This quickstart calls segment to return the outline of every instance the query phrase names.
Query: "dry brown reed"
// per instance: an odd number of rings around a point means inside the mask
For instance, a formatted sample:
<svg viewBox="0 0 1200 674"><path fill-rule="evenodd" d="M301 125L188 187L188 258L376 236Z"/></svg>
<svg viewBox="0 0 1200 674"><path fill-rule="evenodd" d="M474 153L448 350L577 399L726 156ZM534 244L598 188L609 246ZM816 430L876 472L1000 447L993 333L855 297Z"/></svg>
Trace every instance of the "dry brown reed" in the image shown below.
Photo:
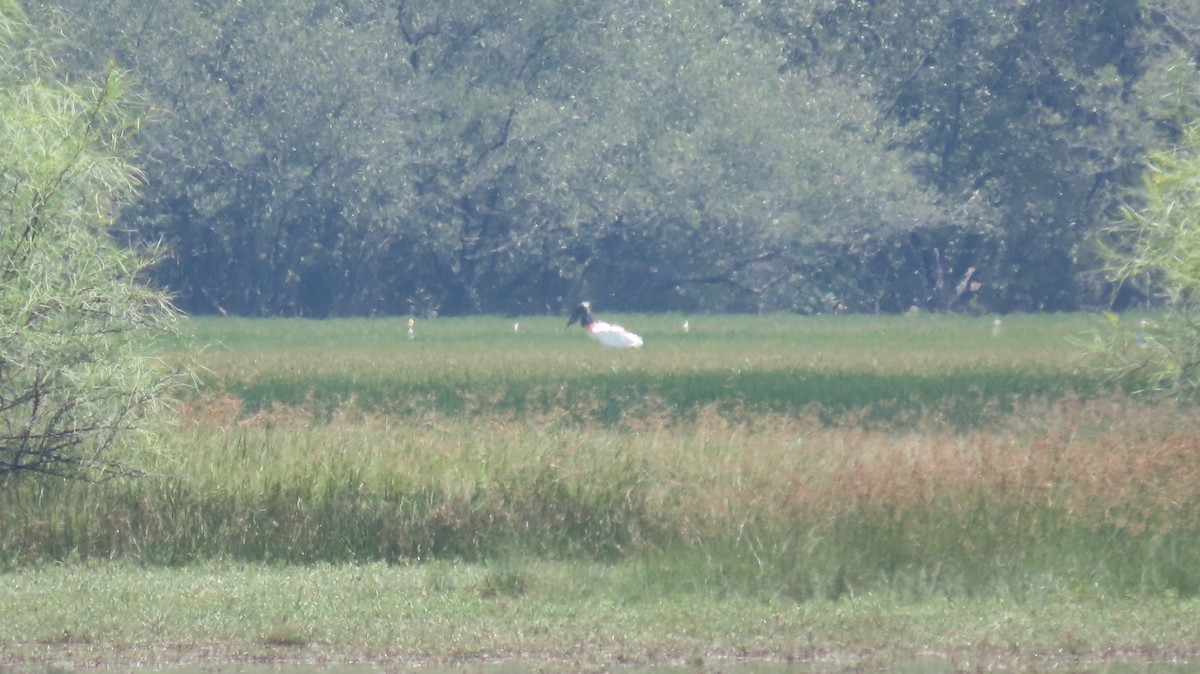
<svg viewBox="0 0 1200 674"><path fill-rule="evenodd" d="M1009 427L957 432L943 429L891 431L865 429L855 424L828 426L810 418L759 418L748 424L733 424L716 414L704 414L690 430L666 426L658 429L653 455L678 485L693 485L694 497L711 503L707 509L697 502L683 510L721 512L739 503L740 509L786 520L811 516L831 517L857 512L886 510L898 515L934 507L954 511L975 507L981 501L1001 507L1033 506L1060 509L1083 525L1106 524L1137 531L1148 525L1200 523L1200 431L1188 412L1170 405L1137 403L1123 398L1084 401L1072 399L1034 404L1012 416ZM677 442L663 441L670 434Z"/></svg>
<svg viewBox="0 0 1200 674"><path fill-rule="evenodd" d="M800 597L835 596L872 587L903 587L920 592L980 592L1045 583L1123 591L1200 592L1196 539L1200 529L1200 424L1187 408L1118 396L1085 400L1071 397L1025 403L998 423L963 431L931 417L896 429L861 423L853 414L833 424L815 414L747 413L710 404L687 418L647 403L615 423L594 423L591 415L555 408L543 414L451 415L433 412L401 418L347 406L326 417L305 406L274 405L248 413L235 397L216 395L187 402L179 429L150 478L129 484L59 487L52 512L29 486L5 494L8 516L0 519L0 544L7 560L130 556L150 562L183 563L209 558L291 561L353 561L524 554L613 558L648 556L693 567L669 578L699 577L698 583L743 582Z"/></svg>
<svg viewBox="0 0 1200 674"><path fill-rule="evenodd" d="M448 472L440 480L466 479L473 461L512 471L552 468L567 482L594 480L607 468L635 464L653 490L663 516L678 517L684 531L734 523L748 515L783 521L885 510L898 514L938 507L954 512L983 502L1004 507L1033 506L1060 509L1083 525L1107 524L1135 532L1145 527L1200 523L1200 432L1189 410L1161 402L1150 404L1123 397L1083 400L1075 398L1029 403L998 427L961 431L926 425L904 429L870 429L853 421L831 425L811 416L726 414L710 405L685 422L666 413L629 416L621 426L577 426L560 413L533 417L498 416L461 420L434 413L400 422L383 415L342 410L327 422L319 422L306 410L279 405L244 416L236 398L221 396L191 403L184 411L185 436L201 445L218 436L301 432L315 436L301 448L300 465L321 465L320 452L333 451L345 465L407 479L429 479L428 468L437 464ZM274 450L288 454L287 444L274 443Z"/></svg>

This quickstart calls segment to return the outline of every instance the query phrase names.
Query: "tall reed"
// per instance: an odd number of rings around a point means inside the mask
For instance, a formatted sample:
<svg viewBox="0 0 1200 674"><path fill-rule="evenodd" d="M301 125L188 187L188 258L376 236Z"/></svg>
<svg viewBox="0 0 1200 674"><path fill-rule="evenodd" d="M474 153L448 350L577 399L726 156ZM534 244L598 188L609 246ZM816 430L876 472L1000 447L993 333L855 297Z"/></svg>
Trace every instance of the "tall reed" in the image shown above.
<svg viewBox="0 0 1200 674"><path fill-rule="evenodd" d="M774 414L734 422L712 407L690 422L644 418L621 427L583 426L550 418L494 418L487 423L433 416L416 425L395 426L386 420L361 418L314 425L209 420L177 435L175 450L151 478L96 484L20 479L4 486L0 549L8 566L54 560L124 557L150 564L186 564L213 559L297 563L384 560L397 563L435 558L492 559L529 554L563 559L640 560L649 582L684 590L761 592L803 598L889 591L918 595L1034 592L1041 588L1093 593L1168 592L1191 596L1200 588L1200 440L1187 413L1114 400L1052 402L1036 416L1026 407L1007 429L881 431Z"/></svg>
<svg viewBox="0 0 1200 674"><path fill-rule="evenodd" d="M725 317L722 331L671 336L660 326L661 353L603 353L586 341L561 344L562 332L488 345L476 323L465 323L440 342L417 348L370 323L303 325L314 333L296 335L293 324L233 322L229 344L207 356L213 372L203 390L183 402L183 420L144 479L91 484L16 476L0 484L0 567L113 557L148 564L179 565L215 560L281 563L508 559L523 556L617 561L639 565L641 584L681 591L759 593L800 599L885 591L915 596L1057 592L1197 594L1200 590L1200 440L1192 409L1144 403L1094 388L1059 349L978 338L976 321L882 322L751 325ZM786 346L803 328L826 354L819 359ZM916 344L922 338L940 339L940 348ZM418 323L418 342L434 331Z"/></svg>

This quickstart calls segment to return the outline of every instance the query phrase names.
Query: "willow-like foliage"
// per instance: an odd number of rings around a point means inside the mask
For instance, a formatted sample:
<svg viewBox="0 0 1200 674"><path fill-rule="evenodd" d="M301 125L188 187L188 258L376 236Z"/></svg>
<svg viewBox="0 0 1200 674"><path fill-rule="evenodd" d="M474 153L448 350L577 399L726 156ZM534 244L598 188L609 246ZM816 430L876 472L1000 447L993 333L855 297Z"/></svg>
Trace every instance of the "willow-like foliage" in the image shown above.
<svg viewBox="0 0 1200 674"><path fill-rule="evenodd" d="M126 74L112 68L89 80L72 83L57 78L47 43L41 41L15 3L0 3L0 137L6 139L0 145L0 474L31 472L94 478L136 471L136 449L147 447L144 431L176 381L177 372L152 354L150 337L171 330L177 313L165 294L139 281L153 256L116 245L109 232L117 208L131 197L140 178L126 150L138 124L137 109L130 104Z"/></svg>
<svg viewBox="0 0 1200 674"><path fill-rule="evenodd" d="M1131 324L1112 317L1113 332L1099 343L1112 371L1146 390L1191 399L1200 393L1200 123L1187 127L1180 142L1172 148L1150 154L1142 187L1137 193L1137 204L1125 208L1121 222L1110 231L1110 244L1106 250L1109 273L1118 282L1139 284L1161 295L1168 308L1161 320L1142 320Z"/></svg>

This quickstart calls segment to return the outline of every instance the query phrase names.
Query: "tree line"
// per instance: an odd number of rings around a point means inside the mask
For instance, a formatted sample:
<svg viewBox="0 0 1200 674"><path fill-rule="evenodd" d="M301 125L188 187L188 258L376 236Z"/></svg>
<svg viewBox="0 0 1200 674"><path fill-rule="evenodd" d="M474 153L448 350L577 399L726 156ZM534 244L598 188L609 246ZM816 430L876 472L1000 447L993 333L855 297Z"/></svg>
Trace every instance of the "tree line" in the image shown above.
<svg viewBox="0 0 1200 674"><path fill-rule="evenodd" d="M741 0L597 0L291 0L281 3L222 0L56 0L29 12L44 31L73 36L56 56L68 71L95 72L109 62L129 71L150 108L137 139L142 188L116 219L112 233L131 248L161 244L169 252L152 273L187 312L302 316L556 312L579 299L593 299L608 309L831 312L1066 310L1147 301L1154 290L1133 280L1113 285L1102 274L1096 238L1136 196L1147 153L1177 143L1200 109L1200 13L1191 0L926 0Z"/></svg>

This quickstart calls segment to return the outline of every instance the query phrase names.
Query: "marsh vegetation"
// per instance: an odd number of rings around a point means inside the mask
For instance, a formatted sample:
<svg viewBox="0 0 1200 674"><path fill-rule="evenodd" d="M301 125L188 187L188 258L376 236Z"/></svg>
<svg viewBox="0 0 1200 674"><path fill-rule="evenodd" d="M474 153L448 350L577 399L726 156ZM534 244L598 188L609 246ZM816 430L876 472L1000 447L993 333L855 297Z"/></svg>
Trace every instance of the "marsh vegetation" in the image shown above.
<svg viewBox="0 0 1200 674"><path fill-rule="evenodd" d="M48 561L128 558L142 563L180 565L216 559L293 563L484 559L520 554L558 559L661 560L673 582L711 583L804 599L886 590L928 595L1018 592L1045 586L1193 594L1200 588L1198 499L1195 425L1188 410L1136 401L1106 388L1079 360L1069 337L1088 328L1085 318L1015 318L999 337L989 334L990 320L946 317L833 319L710 317L685 335L669 317L640 317L650 344L643 353L609 353L561 329L556 319L528 320L517 334L499 319L449 319L419 324L420 339L406 340L400 321L194 320L189 327L208 369L200 389L181 399L183 420L144 479L93 484L54 480L15 480L4 489L3 560L8 567Z"/></svg>
<svg viewBox="0 0 1200 674"><path fill-rule="evenodd" d="M403 320L190 320L184 341L163 345L169 355L193 350L207 369L199 388L180 398L181 421L143 478L92 483L25 476L0 489L0 559L12 588L49 583L47 564L66 563L71 577L134 578L176 574L169 583L247 583L246 575L361 574L419 584L421 597L449 597L489 613L488 602L570 605L584 615L597 606L712 605L777 616L859 610L864 602L906 615L940 605L1041 612L1049 604L1080 602L1100 621L1114 605L1194 612L1200 575L1200 437L1192 409L1135 399L1109 386L1079 360L1076 338L1097 320L1079 315L1005 318L1002 332L993 336L991 317L691 317L687 334L678 315L619 317L647 337L642 352L609 352L551 319L472 318L419 321L410 341ZM312 606L293 623L274 610L247 638L265 648L291 632L299 642L346 646ZM1120 648L1186 655L1186 632L1150 633L1122 635ZM805 628L792 624L763 637L763 652L792 653ZM1079 646L1090 658L1115 644L1084 626ZM329 581L329 592L360 592L344 578ZM231 611L241 601L214 590L213 599Z"/></svg>

